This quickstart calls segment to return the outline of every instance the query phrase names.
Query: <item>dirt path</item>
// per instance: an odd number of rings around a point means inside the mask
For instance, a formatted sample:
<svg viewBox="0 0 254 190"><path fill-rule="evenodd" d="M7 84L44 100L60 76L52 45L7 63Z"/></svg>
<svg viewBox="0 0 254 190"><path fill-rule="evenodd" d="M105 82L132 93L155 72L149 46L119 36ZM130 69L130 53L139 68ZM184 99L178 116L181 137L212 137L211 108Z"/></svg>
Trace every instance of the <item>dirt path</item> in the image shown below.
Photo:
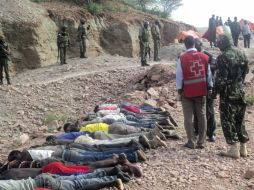
<svg viewBox="0 0 254 190"><path fill-rule="evenodd" d="M101 73L117 69L123 69L139 67L140 66L140 62L139 58L130 58L118 56L114 56L104 55L105 56L94 57L86 59L73 58L68 60L68 64L59 66L59 62L54 65L34 70L30 70L19 74L14 77L13 82L14 85L24 85L43 84L47 84L59 81L86 75L90 74ZM159 63L168 64L173 64L173 62L168 62L167 60L163 60ZM149 64L152 65L156 64L156 62L150 61Z"/></svg>

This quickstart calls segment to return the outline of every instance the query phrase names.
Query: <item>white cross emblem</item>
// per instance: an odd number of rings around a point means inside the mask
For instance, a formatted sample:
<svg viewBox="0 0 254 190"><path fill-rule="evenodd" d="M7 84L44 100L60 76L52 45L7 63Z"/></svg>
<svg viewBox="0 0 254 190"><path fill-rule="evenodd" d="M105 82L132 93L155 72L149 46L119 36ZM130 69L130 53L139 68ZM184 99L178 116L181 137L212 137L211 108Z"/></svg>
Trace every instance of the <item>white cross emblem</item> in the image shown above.
<svg viewBox="0 0 254 190"><path fill-rule="evenodd" d="M202 64L198 61L193 61L195 62L192 62L190 67L190 71L193 76L194 77L198 77L203 76L204 69L204 65Z"/></svg>

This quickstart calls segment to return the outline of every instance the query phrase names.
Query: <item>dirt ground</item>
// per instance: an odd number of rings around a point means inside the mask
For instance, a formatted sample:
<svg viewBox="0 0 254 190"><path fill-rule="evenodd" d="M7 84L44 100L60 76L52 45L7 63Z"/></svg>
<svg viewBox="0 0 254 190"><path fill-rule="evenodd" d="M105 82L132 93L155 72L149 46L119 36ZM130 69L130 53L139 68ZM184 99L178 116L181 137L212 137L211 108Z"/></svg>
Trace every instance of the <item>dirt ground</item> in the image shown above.
<svg viewBox="0 0 254 190"><path fill-rule="evenodd" d="M0 86L0 126L2 130L0 136L0 157L3 162L11 149L28 147L32 145L41 143L47 134L56 133L56 130L45 126L50 117L57 117L60 126L65 120L78 118L85 113L91 112L96 104L107 102L118 102L120 97L127 93L132 91L135 80L149 69L149 67L140 67L139 58L128 58L117 56L101 56L101 57L82 59L74 59L68 60L68 64L62 66L56 65L35 70L27 71L12 77L12 86ZM182 146L186 141L186 137L183 125L183 117L180 103L178 103L176 108L171 113L179 125L177 132L182 135L182 140L174 141L167 141L168 147L147 151L147 161L143 163L137 163L142 167L144 174L142 178L136 179L125 185L126 189L135 190L164 190L168 189L177 190L202 190L206 189L213 190L243 190L254 189L254 181L250 180L244 179L244 174L247 169L253 169L254 163L254 140L253 142L254 130L252 127L254 122L254 115L253 106L248 108L245 119L247 128L250 135L250 142L247 147L250 153L249 157L236 160L221 157L217 154L226 148L225 142L219 122L218 101L216 108L217 132L217 139L215 143L207 143L207 147L202 150L190 150ZM172 55L172 48L166 47L162 49L163 54L161 63L170 64L174 64L173 60L166 59L168 54ZM252 75L249 75L249 82L246 87L248 95L254 95ZM19 136L26 132L31 138L26 144L21 146ZM37 138L32 139L33 135L38 132L43 132L44 134ZM172 80L170 86L176 82ZM246 53L251 54L252 49Z"/></svg>

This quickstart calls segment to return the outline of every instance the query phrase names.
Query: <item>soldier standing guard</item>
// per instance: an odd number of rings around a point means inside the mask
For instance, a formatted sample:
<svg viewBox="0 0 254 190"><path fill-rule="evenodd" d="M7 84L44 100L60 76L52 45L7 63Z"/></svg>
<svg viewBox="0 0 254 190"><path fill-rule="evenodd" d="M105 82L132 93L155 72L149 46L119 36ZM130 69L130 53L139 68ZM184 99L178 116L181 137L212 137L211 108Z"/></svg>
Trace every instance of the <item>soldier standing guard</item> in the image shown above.
<svg viewBox="0 0 254 190"><path fill-rule="evenodd" d="M208 35L208 39L210 43L211 48L213 45L216 46L216 22L215 15L211 15L213 16L209 19Z"/></svg>
<svg viewBox="0 0 254 190"><path fill-rule="evenodd" d="M79 42L80 52L80 58L87 58L86 53L86 45L87 33L88 35L87 31L90 29L90 25L89 25L86 27L84 27L86 21L84 19L80 19L80 23L78 27L78 32L77 41Z"/></svg>
<svg viewBox="0 0 254 190"><path fill-rule="evenodd" d="M60 55L60 63L61 65L66 64L67 64L66 61L66 48L70 46L70 42L69 35L66 31L67 27L66 26L62 26L61 30L58 34L57 39L58 52Z"/></svg>
<svg viewBox="0 0 254 190"><path fill-rule="evenodd" d="M141 66L149 66L151 65L147 64L147 58L149 47L149 39L150 37L148 28L149 24L147 21L144 21L143 27L140 29L139 34L140 51L141 61Z"/></svg>
<svg viewBox="0 0 254 190"><path fill-rule="evenodd" d="M161 38L160 29L161 28L160 24L158 20L156 20L154 25L153 26L151 30L152 35L154 44L154 61L160 61L160 59L158 55L160 47Z"/></svg>
<svg viewBox="0 0 254 190"><path fill-rule="evenodd" d="M218 41L218 46L222 53L217 59L217 71L215 81L215 92L220 95L220 112L221 124L226 141L229 146L229 150L226 152L222 152L220 155L234 158L247 157L247 153L246 144L249 140L248 134L245 128L244 121L244 117L246 109L245 93L243 87L244 80L246 75L249 71L248 62L246 55L238 49L231 45L229 37L226 35L220 35ZM239 141L240 143L240 152L239 149Z"/></svg>
<svg viewBox="0 0 254 190"><path fill-rule="evenodd" d="M3 83L3 71L4 69L6 80L7 80L7 84L9 85L11 84L10 81L8 65L8 63L10 52L8 45L5 41L3 36L0 35L0 85L4 84Z"/></svg>

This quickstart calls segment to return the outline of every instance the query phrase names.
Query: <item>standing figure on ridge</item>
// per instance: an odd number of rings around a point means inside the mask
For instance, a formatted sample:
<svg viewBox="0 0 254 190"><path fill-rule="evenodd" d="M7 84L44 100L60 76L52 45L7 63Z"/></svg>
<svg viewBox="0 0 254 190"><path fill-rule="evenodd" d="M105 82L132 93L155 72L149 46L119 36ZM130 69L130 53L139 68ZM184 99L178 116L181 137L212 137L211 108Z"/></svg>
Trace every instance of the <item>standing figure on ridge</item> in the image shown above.
<svg viewBox="0 0 254 190"><path fill-rule="evenodd" d="M10 52L8 45L5 41L3 36L0 35L0 85L4 84L3 83L3 70L5 73L5 75L7 82L8 85L12 84L10 82L9 72L8 63Z"/></svg>
<svg viewBox="0 0 254 190"><path fill-rule="evenodd" d="M66 32L67 27L66 26L62 26L61 31L58 33L57 38L58 54L59 56L60 54L60 63L61 65L66 64L67 64L66 61L66 50L68 46L69 48L70 44L69 33Z"/></svg>
<svg viewBox="0 0 254 190"><path fill-rule="evenodd" d="M211 15L213 16L209 19L208 36L211 48L214 44L215 47L216 43L216 24L215 15Z"/></svg>
<svg viewBox="0 0 254 190"><path fill-rule="evenodd" d="M153 37L154 49L154 61L160 61L160 59L158 55L160 47L161 41L161 36L160 32L161 26L159 22L159 20L156 20L154 24L151 29L152 39Z"/></svg>
<svg viewBox="0 0 254 190"><path fill-rule="evenodd" d="M245 19L244 24L242 28L242 33L244 40L244 48L250 48L251 31L247 20L246 21Z"/></svg>
<svg viewBox="0 0 254 190"><path fill-rule="evenodd" d="M89 24L86 28L86 26L84 26L86 22L84 19L80 19L80 23L78 27L78 32L77 41L79 42L80 52L80 58L87 58L86 54L86 50L87 46L86 41L88 33L87 31L90 29L90 25Z"/></svg>
<svg viewBox="0 0 254 190"><path fill-rule="evenodd" d="M237 48L238 44L238 39L241 32L241 28L239 22L237 21L237 17L234 17L234 22L231 23L230 28L231 26L231 30L234 46L236 46Z"/></svg>
<svg viewBox="0 0 254 190"><path fill-rule="evenodd" d="M140 50L141 62L141 66L149 66L151 65L147 64L147 58L149 47L149 42L150 36L149 31L148 29L149 25L148 21L144 21L143 26L140 30L139 32L139 36Z"/></svg>

